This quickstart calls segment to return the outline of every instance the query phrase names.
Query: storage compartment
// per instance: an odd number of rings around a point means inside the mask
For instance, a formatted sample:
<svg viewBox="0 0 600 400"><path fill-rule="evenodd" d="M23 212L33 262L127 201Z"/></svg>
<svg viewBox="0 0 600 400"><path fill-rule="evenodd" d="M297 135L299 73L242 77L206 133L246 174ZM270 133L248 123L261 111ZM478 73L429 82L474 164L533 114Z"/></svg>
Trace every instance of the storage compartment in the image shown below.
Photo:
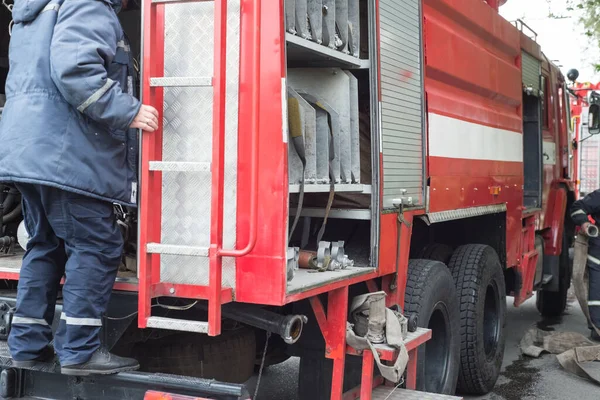
<svg viewBox="0 0 600 400"><path fill-rule="evenodd" d="M327 282L373 271L371 222L375 216L372 211L372 119L371 96L376 94L373 86L369 56L369 30L373 28L374 19L367 0L286 0L288 157L289 205L288 293L303 291Z"/></svg>
<svg viewBox="0 0 600 400"><path fill-rule="evenodd" d="M555 158L555 153L551 151L543 151L542 144L541 109L540 98L535 96L524 93L523 96L523 157L524 179L524 206L528 209L541 208L542 173L542 156L549 161Z"/></svg>
<svg viewBox="0 0 600 400"><path fill-rule="evenodd" d="M418 0L380 1L378 14L373 3L365 0L286 0L288 155L289 189L290 196L288 266L288 294L301 291L352 275L368 273L378 266L380 208L397 211L397 207L421 207L425 206L424 141L424 100L422 66L422 10ZM342 246L349 265L343 265L344 258L336 256ZM378 65L372 61L380 58L382 76L378 76ZM372 158L375 153L383 156L383 168L380 170L381 157ZM308 266L324 273L306 269L307 258L312 264ZM327 266L328 257L339 263Z"/></svg>

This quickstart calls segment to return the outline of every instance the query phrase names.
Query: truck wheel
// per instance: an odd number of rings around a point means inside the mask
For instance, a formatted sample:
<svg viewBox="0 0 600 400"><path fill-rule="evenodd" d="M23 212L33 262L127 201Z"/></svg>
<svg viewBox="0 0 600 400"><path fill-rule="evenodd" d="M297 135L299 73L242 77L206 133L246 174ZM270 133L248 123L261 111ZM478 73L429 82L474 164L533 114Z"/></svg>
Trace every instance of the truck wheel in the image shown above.
<svg viewBox="0 0 600 400"><path fill-rule="evenodd" d="M432 338L424 345L419 348L417 371L417 390L443 394L454 394L456 387L460 363L460 319L456 290L452 282L452 277L446 265L438 261L426 260L410 260L408 270L405 298L405 312L407 316L415 316L419 327L432 329Z"/></svg>
<svg viewBox="0 0 600 400"><path fill-rule="evenodd" d="M453 253L452 247L442 244L433 243L426 246L419 252L417 258L419 259L439 261L445 264L448 263Z"/></svg>
<svg viewBox="0 0 600 400"><path fill-rule="evenodd" d="M173 335L156 340L150 340L134 345L132 354L139 362L143 371L153 373L168 373L201 378L214 379L224 382L243 383L253 375L256 352L256 344L255 333L253 329L243 327L233 331L227 331L216 337L210 337L206 335L186 333Z"/></svg>
<svg viewBox="0 0 600 400"><path fill-rule="evenodd" d="M562 248L561 254L559 257L559 290L557 291L540 290L537 292L536 305L539 312L545 317L556 317L562 315L567 306L567 296L570 285L572 272L572 266L569 258L567 237L563 233Z"/></svg>
<svg viewBox="0 0 600 400"><path fill-rule="evenodd" d="M286 345L280 335L271 335L268 346L266 356L264 362L264 367L273 366L287 361L290 357L286 352ZM259 369L262 362L264 349L266 338L264 331L259 331L256 338L256 351L255 370Z"/></svg>
<svg viewBox="0 0 600 400"><path fill-rule="evenodd" d="M449 266L457 289L460 306L461 334L460 354L461 362L458 384L458 390L463 393L472 394L485 394L492 390L498 378L504 354L505 340L506 298L504 274L497 254L493 248L485 245L466 245L458 248L452 256Z"/></svg>
<svg viewBox="0 0 600 400"><path fill-rule="evenodd" d="M316 354L304 355L300 358L299 374L298 377L298 394L299 400L329 400L331 397L331 385L333 369L333 361L325 358L324 352L320 358ZM346 356L343 391L348 391L361 384L361 372L362 358L350 356ZM374 374L379 373L375 367Z"/></svg>

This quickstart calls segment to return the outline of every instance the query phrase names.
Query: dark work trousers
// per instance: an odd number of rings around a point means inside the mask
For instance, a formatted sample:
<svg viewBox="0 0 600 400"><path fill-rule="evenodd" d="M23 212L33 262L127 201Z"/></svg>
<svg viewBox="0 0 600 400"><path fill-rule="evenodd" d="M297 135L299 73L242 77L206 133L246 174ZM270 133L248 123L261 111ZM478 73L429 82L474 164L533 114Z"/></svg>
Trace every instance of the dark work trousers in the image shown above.
<svg viewBox="0 0 600 400"><path fill-rule="evenodd" d="M63 301L63 311L59 325L54 337L54 345L62 366L85 363L100 346L100 333L103 315L106 310L119 265L123 246L123 238L116 221L112 204L52 187L32 184L18 184L17 188L22 193L25 224L30 237L25 254L18 284L17 305L8 342L13 358L19 361L36 359L53 338L51 328L55 310L55 306L61 278L66 276L62 291Z"/></svg>
<svg viewBox="0 0 600 400"><path fill-rule="evenodd" d="M600 238L590 238L589 241L588 256L588 260L587 264L589 273L589 296L588 301L590 317L595 326L600 328Z"/></svg>

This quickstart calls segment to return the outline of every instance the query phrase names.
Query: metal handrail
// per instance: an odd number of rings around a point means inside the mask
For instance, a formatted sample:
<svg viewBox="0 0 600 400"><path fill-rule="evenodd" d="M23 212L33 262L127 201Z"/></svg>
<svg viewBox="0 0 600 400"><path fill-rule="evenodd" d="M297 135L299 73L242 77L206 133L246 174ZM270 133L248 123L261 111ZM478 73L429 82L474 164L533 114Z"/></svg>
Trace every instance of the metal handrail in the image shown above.
<svg viewBox="0 0 600 400"><path fill-rule="evenodd" d="M538 33L535 31L521 19L517 19L514 23L515 27L520 31L525 34L532 39L537 42ZM524 28L526 28L532 36L526 34L524 30Z"/></svg>
<svg viewBox="0 0 600 400"><path fill-rule="evenodd" d="M247 245L243 248L238 250L234 249L223 249L219 248L218 255L222 257L241 257L250 253L254 248L257 242L258 226L258 151L260 120L259 110L260 94L260 53L261 49L260 42L260 36L261 0L254 0L254 9L253 9L255 21L254 25L253 46L253 74L252 97L252 128L251 161L250 210L250 218L249 237Z"/></svg>

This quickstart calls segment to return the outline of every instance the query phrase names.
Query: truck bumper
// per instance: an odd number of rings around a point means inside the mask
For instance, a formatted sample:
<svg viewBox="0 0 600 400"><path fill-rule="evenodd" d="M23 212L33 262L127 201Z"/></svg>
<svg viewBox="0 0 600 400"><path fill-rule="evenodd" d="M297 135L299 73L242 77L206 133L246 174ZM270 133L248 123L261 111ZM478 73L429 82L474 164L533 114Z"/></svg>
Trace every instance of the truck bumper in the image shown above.
<svg viewBox="0 0 600 400"><path fill-rule="evenodd" d="M0 359L0 399L9 398L66 400L79 399L94 400L99 399L136 400L247 400L251 398L245 386L240 384L231 384L208 379L157 373L132 372L106 376L72 377L61 375L59 362L47 363L40 363L29 369L15 369L5 337L8 332L5 318L0 316L0 328L4 328L0 335ZM125 319L121 321L107 321L109 326L104 335L104 340L109 342L112 347L132 320ZM14 307L15 297L4 294L0 299L0 302ZM127 313L131 307L123 307L124 303L136 307L136 302L126 302L121 299L121 313ZM61 306L57 305L56 316L60 316ZM0 314L4 315L7 311L3 309Z"/></svg>
<svg viewBox="0 0 600 400"><path fill-rule="evenodd" d="M141 372L123 373L109 376L75 377L69 377L56 372L56 366L41 364L33 369L18 369L11 367L4 354L6 343L2 341L2 365L0 375L0 398L39 398L56 400L79 399L93 400L98 399L180 400L249 400L250 396L244 385L224 383L211 380L173 375L145 373Z"/></svg>

